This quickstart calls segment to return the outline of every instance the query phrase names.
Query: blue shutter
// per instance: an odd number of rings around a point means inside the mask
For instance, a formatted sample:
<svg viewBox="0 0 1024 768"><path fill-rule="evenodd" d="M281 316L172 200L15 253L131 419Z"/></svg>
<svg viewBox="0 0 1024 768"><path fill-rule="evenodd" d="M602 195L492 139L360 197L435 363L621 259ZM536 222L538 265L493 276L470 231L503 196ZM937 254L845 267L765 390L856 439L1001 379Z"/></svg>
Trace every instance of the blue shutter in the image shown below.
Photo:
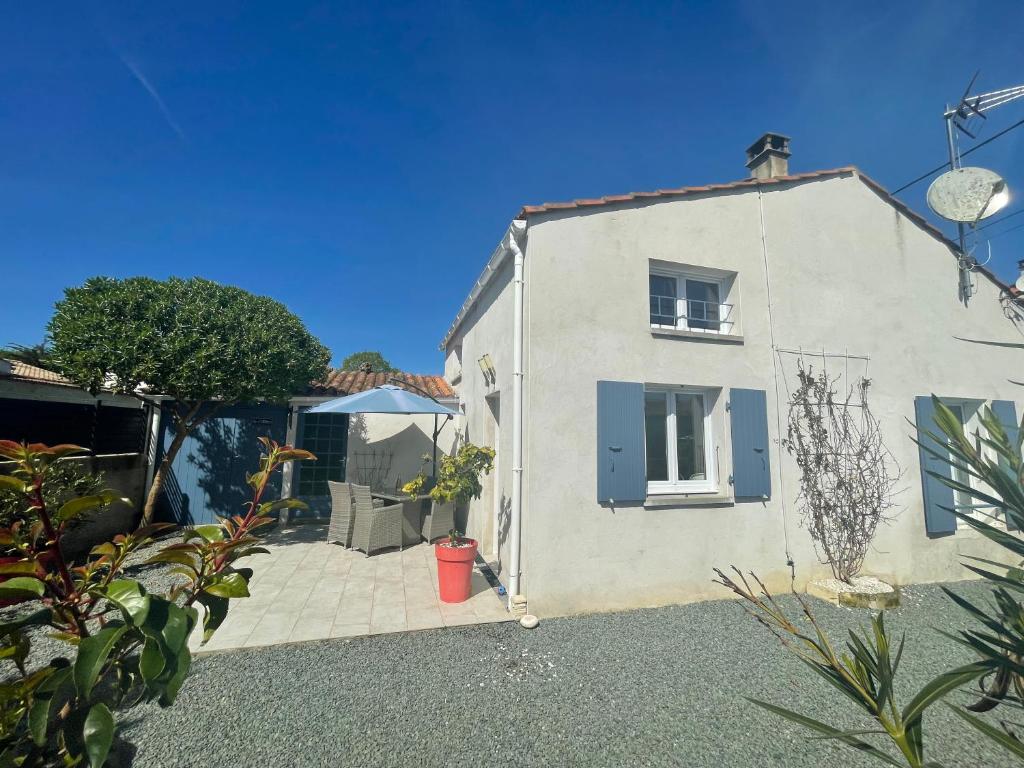
<svg viewBox="0 0 1024 768"><path fill-rule="evenodd" d="M729 408L732 430L732 454L734 495L739 498L771 498L771 482L766 397L765 390L741 389L731 389L729 395Z"/></svg>
<svg viewBox="0 0 1024 768"><path fill-rule="evenodd" d="M930 396L917 396L915 400L915 409L919 447L926 529L928 536L937 536L956 533L957 521L952 511L955 502L953 489L927 473L931 471L952 479L952 466L942 459L930 454L926 448L948 457L948 448L944 442L937 442L923 433L928 431L941 437L941 432L934 420L934 405Z"/></svg>
<svg viewBox="0 0 1024 768"><path fill-rule="evenodd" d="M644 387L642 383L597 381L597 493L599 502L616 502L643 501L646 497L646 488L644 410Z"/></svg>
<svg viewBox="0 0 1024 768"><path fill-rule="evenodd" d="M1003 427L1009 439L1010 444L1014 446L1018 443L1019 425L1015 405L1013 401L994 400L991 406L993 414ZM1009 515L1005 515L1005 521L1008 530L1018 530L1018 527L1014 524ZM1005 459L1001 458L1000 463L1003 468L1011 471Z"/></svg>

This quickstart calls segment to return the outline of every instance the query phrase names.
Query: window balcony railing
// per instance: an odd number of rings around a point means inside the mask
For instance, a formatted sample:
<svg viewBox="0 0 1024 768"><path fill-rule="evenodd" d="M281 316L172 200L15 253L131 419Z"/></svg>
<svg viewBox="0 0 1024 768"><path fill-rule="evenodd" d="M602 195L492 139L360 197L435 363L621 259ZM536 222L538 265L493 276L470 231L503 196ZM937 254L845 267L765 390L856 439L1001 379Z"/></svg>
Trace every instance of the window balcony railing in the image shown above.
<svg viewBox="0 0 1024 768"><path fill-rule="evenodd" d="M734 305L693 299L680 299L676 297L651 294L650 299L650 324L655 327L665 327L700 332L727 334L732 333L735 324L733 318Z"/></svg>

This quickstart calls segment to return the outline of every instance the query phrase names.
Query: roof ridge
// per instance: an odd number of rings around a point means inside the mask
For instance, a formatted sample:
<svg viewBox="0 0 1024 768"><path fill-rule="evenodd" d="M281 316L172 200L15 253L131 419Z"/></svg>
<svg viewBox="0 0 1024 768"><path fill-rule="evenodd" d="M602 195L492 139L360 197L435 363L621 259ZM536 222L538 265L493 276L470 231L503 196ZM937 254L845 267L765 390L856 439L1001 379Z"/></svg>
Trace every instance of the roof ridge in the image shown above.
<svg viewBox="0 0 1024 768"><path fill-rule="evenodd" d="M550 211L600 206L639 199L680 196L766 185L800 181L818 178L826 178L846 174L863 175L856 166L848 165L842 167L761 179L753 177L729 182L661 189L653 191L641 191L615 195L608 195L596 198L580 198L564 202L547 202L537 205L523 205L517 218L523 218L528 215Z"/></svg>

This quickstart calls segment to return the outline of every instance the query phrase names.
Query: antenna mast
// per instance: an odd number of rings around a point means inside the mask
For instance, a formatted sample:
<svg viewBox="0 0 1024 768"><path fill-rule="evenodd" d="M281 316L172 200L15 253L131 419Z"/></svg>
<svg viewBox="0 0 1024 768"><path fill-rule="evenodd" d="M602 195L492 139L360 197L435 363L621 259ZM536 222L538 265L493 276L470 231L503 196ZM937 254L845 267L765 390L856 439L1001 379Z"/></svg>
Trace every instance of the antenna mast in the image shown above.
<svg viewBox="0 0 1024 768"><path fill-rule="evenodd" d="M945 117L950 170L955 170L961 167L959 153L956 146L959 133L963 133L972 139L976 139L976 132L971 130L971 125L975 118L986 120L988 111L1020 98L1024 97L1024 84L1013 87L976 95L970 94L978 75L977 71L967 87L958 105L954 107L946 106ZM959 286L961 299L966 305L973 293L969 274L977 264L972 254L967 252L965 227L963 222L958 222L959 264Z"/></svg>

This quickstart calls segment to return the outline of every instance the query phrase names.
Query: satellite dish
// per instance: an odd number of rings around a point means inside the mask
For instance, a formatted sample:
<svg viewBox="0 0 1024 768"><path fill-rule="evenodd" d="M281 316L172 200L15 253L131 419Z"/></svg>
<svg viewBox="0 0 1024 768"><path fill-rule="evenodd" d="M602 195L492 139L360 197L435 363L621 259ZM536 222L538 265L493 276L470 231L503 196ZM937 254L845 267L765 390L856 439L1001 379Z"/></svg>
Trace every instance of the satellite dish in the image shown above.
<svg viewBox="0 0 1024 768"><path fill-rule="evenodd" d="M1004 179L994 172L983 168L973 167L965 167L949 171L938 177L930 186L927 192L927 203L934 212L945 219L962 223L973 224L994 214L1005 207L1009 201L1009 190Z"/></svg>

